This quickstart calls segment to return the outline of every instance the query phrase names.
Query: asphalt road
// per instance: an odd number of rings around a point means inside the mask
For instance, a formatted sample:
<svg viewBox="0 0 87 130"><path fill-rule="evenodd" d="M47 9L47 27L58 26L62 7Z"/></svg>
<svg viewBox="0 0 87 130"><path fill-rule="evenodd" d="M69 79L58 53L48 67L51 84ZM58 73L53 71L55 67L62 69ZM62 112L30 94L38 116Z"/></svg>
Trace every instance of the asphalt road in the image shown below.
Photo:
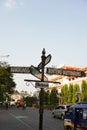
<svg viewBox="0 0 87 130"><path fill-rule="evenodd" d="M39 110L34 108L26 108L26 110L24 110L21 108L10 108L7 110L0 110L0 130L39 130ZM53 118L50 110L44 110L43 117L43 130L64 130L63 125L63 120Z"/></svg>

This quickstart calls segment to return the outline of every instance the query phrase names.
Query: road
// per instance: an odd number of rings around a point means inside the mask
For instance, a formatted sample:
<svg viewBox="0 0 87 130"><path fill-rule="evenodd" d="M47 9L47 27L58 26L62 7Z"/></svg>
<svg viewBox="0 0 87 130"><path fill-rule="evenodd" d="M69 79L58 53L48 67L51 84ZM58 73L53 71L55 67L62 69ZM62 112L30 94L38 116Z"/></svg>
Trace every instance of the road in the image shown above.
<svg viewBox="0 0 87 130"><path fill-rule="evenodd" d="M0 110L0 130L39 130L39 110L35 108L26 108L26 110L24 110L21 108L10 108L7 110ZM44 110L43 117L43 130L64 130L63 125L63 120L53 118L51 112L51 110Z"/></svg>

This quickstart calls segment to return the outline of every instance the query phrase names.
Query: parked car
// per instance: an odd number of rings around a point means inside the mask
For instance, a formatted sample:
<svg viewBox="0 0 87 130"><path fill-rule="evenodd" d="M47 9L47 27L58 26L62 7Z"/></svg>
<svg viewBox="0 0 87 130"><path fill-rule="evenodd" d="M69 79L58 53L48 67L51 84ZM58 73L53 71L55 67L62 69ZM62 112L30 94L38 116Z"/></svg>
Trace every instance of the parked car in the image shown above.
<svg viewBox="0 0 87 130"><path fill-rule="evenodd" d="M59 118L63 120L65 115L65 113L68 109L70 106L71 105L65 105L61 104L63 105L58 105L52 112L53 117L55 118Z"/></svg>
<svg viewBox="0 0 87 130"><path fill-rule="evenodd" d="M15 100L13 98L10 102L10 106L15 106L16 104Z"/></svg>

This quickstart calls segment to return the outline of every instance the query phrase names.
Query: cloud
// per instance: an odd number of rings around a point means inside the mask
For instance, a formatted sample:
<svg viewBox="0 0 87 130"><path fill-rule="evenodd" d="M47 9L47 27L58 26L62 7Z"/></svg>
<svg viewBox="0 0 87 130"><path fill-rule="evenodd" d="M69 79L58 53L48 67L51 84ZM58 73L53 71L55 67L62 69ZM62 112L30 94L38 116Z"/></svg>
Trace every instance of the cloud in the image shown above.
<svg viewBox="0 0 87 130"><path fill-rule="evenodd" d="M18 6L23 6L23 1L21 0L5 0L5 7L9 8L20 7Z"/></svg>
<svg viewBox="0 0 87 130"><path fill-rule="evenodd" d="M16 1L14 0L6 0L5 3L5 7L9 8L13 8L16 4Z"/></svg>

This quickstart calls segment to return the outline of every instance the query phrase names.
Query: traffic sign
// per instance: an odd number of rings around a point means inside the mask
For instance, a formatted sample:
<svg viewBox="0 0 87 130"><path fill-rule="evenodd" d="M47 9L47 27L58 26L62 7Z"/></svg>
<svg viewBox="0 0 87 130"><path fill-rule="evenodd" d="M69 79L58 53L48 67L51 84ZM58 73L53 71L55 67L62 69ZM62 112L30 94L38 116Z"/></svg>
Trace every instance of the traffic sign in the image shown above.
<svg viewBox="0 0 87 130"><path fill-rule="evenodd" d="M40 72L37 68L32 65L31 65L30 69L30 73L39 79L42 79L42 72ZM48 79L44 74L44 81L48 81Z"/></svg>
<svg viewBox="0 0 87 130"><path fill-rule="evenodd" d="M45 88L49 87L49 84L44 82L36 82L35 84L35 88Z"/></svg>
<svg viewBox="0 0 87 130"><path fill-rule="evenodd" d="M51 57L50 53L46 58L45 61L45 65L46 65L50 62L51 58ZM38 66L39 71L41 68L42 70L42 61Z"/></svg>
<svg viewBox="0 0 87 130"><path fill-rule="evenodd" d="M30 73L30 67L26 67L16 66L10 66L12 67L8 67L7 70L8 72L15 73Z"/></svg>
<svg viewBox="0 0 87 130"><path fill-rule="evenodd" d="M84 71L70 70L63 69L53 68L47 68L46 71L46 73L52 75L52 74L59 75L71 76L80 77L85 76L85 75Z"/></svg>

